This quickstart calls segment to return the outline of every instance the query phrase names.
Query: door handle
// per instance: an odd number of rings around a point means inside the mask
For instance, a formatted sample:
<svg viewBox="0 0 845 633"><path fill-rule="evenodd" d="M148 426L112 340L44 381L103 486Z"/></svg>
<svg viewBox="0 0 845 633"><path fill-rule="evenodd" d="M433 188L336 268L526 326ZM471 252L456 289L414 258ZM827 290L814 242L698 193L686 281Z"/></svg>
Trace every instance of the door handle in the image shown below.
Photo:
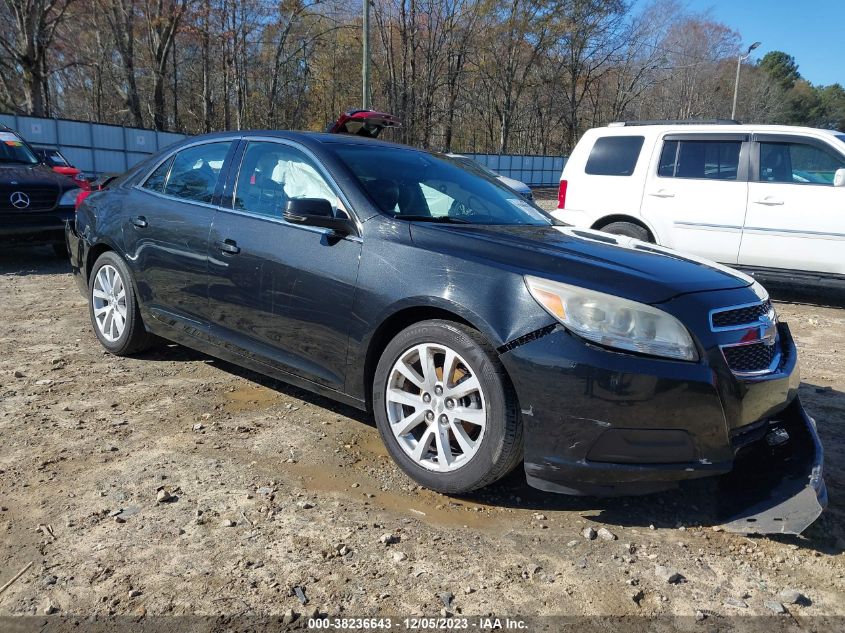
<svg viewBox="0 0 845 633"><path fill-rule="evenodd" d="M672 198L676 195L674 193L665 189L661 189L657 191L648 193L651 196L661 198Z"/></svg>
<svg viewBox="0 0 845 633"><path fill-rule="evenodd" d="M144 216L137 216L131 220L132 225L138 228L145 228L148 226L148 222Z"/></svg>
<svg viewBox="0 0 845 633"><path fill-rule="evenodd" d="M240 253L240 247L238 247L235 241L230 239L226 239L221 242L218 242L217 244L221 251L225 254L233 255Z"/></svg>
<svg viewBox="0 0 845 633"><path fill-rule="evenodd" d="M785 204L782 200L779 200L769 196L762 199L753 201L754 203L759 204L770 206L777 206Z"/></svg>

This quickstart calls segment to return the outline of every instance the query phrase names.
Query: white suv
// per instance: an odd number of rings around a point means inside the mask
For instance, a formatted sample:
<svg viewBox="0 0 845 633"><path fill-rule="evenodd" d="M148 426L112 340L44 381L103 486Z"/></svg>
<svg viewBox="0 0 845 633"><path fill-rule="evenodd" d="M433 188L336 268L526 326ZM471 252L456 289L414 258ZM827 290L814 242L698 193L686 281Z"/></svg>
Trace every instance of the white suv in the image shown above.
<svg viewBox="0 0 845 633"><path fill-rule="evenodd" d="M561 176L557 217L568 224L639 238L728 264L770 281L806 282L840 286L845 283L845 134L828 130L783 126L743 125L732 122L696 122L650 123L617 123L587 131L570 155Z"/></svg>

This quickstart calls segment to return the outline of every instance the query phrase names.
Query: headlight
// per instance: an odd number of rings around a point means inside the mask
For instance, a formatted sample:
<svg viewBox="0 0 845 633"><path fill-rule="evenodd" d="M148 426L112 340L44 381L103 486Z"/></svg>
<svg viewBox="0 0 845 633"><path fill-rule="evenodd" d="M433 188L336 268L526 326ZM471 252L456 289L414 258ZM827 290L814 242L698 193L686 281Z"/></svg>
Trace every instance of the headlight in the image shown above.
<svg viewBox="0 0 845 633"><path fill-rule="evenodd" d="M533 298L548 312L568 329L586 339L610 347L657 356L692 361L698 360L698 354L687 328L674 317L656 308L610 295L570 285L530 276L525 276L526 284Z"/></svg>
<svg viewBox="0 0 845 633"><path fill-rule="evenodd" d="M80 193L81 189L77 188L66 190L58 202L59 206L75 206L76 196Z"/></svg>

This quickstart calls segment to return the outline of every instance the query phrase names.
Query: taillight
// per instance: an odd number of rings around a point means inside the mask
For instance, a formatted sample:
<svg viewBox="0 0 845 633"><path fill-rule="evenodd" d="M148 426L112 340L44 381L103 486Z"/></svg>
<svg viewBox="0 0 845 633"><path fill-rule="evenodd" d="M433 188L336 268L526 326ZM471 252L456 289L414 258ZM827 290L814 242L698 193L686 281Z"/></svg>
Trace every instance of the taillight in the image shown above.
<svg viewBox="0 0 845 633"><path fill-rule="evenodd" d="M558 209L564 209L565 207L568 180L561 180L559 184L558 201Z"/></svg>

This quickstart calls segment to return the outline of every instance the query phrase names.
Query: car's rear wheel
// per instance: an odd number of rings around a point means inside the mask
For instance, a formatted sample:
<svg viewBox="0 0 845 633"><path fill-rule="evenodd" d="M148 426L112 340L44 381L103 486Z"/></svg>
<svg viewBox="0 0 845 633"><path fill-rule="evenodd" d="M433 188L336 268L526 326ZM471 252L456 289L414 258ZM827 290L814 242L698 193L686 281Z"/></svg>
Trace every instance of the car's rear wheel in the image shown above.
<svg viewBox="0 0 845 633"><path fill-rule="evenodd" d="M433 320L417 323L400 332L386 347L376 369L373 386L373 408L379 432L392 457L409 476L426 487L445 493L464 493L493 483L513 469L522 457L522 430L515 395L503 368L494 351L479 333L466 326L447 321Z"/></svg>
<svg viewBox="0 0 845 633"><path fill-rule="evenodd" d="M146 330L142 321L128 268L122 259L115 252L107 251L96 260L91 273L89 284L89 312L95 334L103 346L111 353L122 356L139 352L149 347L152 337Z"/></svg>
<svg viewBox="0 0 845 633"><path fill-rule="evenodd" d="M649 242L653 241L650 237L648 230L641 226L631 222L619 221L617 222L612 222L601 227L600 230L604 232L631 237L645 242Z"/></svg>

